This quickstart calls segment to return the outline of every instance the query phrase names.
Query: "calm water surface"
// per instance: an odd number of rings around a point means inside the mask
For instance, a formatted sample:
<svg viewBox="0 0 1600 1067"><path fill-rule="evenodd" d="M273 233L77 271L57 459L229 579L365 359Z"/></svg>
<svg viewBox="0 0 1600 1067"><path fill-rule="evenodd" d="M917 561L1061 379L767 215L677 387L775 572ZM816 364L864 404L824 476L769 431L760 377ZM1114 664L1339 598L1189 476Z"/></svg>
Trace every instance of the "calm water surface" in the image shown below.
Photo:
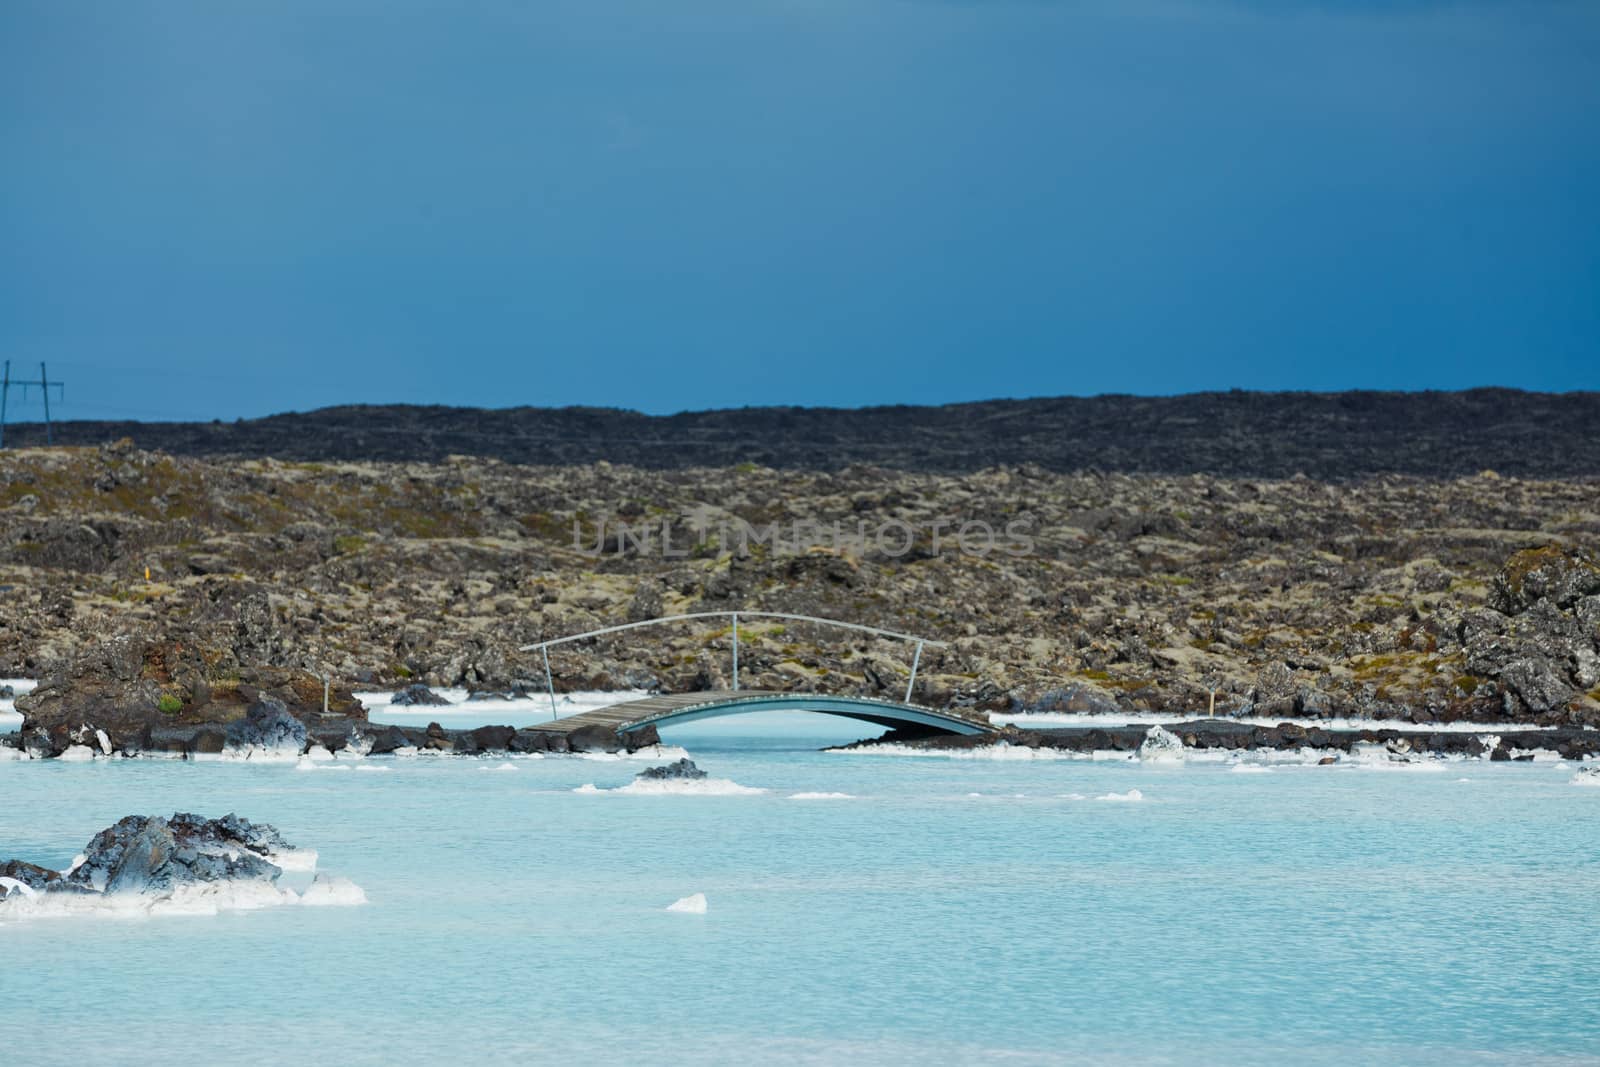
<svg viewBox="0 0 1600 1067"><path fill-rule="evenodd" d="M321 868L361 884L370 905L134 920L87 918L0 924L0 1057L19 1064L144 1063L180 1059L378 1063L407 1059L624 1063L647 1061L1260 1063L1600 1063L1600 789L1573 786L1570 766L1458 763L1433 771L1298 767L1239 774L1226 765L948 760L822 754L812 719L778 716L681 728L674 737L713 775L768 791L756 796L635 796L573 791L626 784L641 764L582 760L372 759L369 772L330 767L141 761L0 763L0 854L65 866L93 833L127 813L234 812L277 825L291 841L321 851ZM666 904L699 891L710 900L705 916L665 912ZM795 792L850 794L850 799L794 799Z"/></svg>

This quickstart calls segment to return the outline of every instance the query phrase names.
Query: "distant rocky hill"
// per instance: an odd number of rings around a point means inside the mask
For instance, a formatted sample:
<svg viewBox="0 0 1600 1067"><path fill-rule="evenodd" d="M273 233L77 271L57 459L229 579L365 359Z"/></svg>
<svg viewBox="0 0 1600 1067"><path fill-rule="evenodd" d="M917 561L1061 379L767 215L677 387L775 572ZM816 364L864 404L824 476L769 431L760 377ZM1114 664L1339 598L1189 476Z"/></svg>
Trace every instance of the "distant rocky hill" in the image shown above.
<svg viewBox="0 0 1600 1067"><path fill-rule="evenodd" d="M1318 480L1344 481L1391 473L1440 480L1492 470L1504 475L1553 479L1600 478L1600 393L1542 394L1498 388L1459 392L1203 393L1169 397L1110 396L988 401L933 407L898 406L858 409L774 407L695 412L657 417L617 409L520 407L494 410L400 405L339 407L225 423L66 422L56 425L56 444L94 445L128 436L140 447L185 456L271 457L297 461L437 462L453 454L555 466L607 461L651 470L754 465L781 469L836 471L857 463L915 472L954 474L1030 463L1047 470L1279 478L1302 474ZM7 445L43 444L42 425L8 426Z"/></svg>

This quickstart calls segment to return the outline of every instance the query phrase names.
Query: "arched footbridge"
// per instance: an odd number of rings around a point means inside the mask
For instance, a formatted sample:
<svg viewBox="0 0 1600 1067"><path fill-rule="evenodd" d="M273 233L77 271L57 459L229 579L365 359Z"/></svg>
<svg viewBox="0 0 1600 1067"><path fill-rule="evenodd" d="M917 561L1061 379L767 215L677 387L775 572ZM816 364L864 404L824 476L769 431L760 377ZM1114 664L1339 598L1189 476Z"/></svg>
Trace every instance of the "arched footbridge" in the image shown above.
<svg viewBox="0 0 1600 1067"><path fill-rule="evenodd" d="M649 726L658 727L711 718L770 711L802 711L854 719L886 727L918 726L958 734L974 735L995 732L987 717L977 713L929 708L911 702L924 646L938 646L942 643L908 634L817 617L784 613L751 611L693 613L640 621L526 645L520 650L541 652L553 720L533 727L540 730L567 733L589 726L603 726L624 735ZM732 685L729 689L653 695L559 718L549 661L550 647L630 630L699 619L731 619ZM739 689L739 620L752 617L820 624L914 643L915 649L903 700L803 692Z"/></svg>

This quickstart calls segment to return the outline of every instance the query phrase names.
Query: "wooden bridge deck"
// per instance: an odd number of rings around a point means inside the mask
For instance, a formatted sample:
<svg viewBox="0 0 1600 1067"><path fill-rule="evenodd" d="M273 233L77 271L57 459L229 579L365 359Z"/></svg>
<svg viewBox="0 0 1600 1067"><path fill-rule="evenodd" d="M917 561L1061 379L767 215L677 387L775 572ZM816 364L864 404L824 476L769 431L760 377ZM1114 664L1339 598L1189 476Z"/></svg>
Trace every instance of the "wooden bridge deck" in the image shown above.
<svg viewBox="0 0 1600 1067"><path fill-rule="evenodd" d="M922 725L961 734L993 733L994 728L985 716L872 698L760 690L717 690L652 696L578 713L530 728L565 734L586 726L601 725L623 734L652 724L660 726L672 722L776 710L799 710L846 717L886 726Z"/></svg>

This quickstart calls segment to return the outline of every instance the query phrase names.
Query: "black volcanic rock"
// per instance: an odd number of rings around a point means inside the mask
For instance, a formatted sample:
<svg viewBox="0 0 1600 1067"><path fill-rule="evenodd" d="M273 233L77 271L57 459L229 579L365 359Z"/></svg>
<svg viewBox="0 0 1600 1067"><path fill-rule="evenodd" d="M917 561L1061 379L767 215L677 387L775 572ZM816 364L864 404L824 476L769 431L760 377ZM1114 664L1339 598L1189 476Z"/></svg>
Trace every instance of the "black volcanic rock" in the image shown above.
<svg viewBox="0 0 1600 1067"><path fill-rule="evenodd" d="M1201 393L1164 397L1116 395L989 401L932 407L820 408L745 408L650 416L617 408L476 409L423 406L345 406L224 423L59 422L53 427L56 444L95 445L127 437L143 448L191 456L237 455L302 461L367 460L441 462L451 455L474 455L525 464L566 465L601 461L661 470L751 463L785 469L838 470L856 463L912 471L955 473L1029 463L1054 471L1088 470L1251 477L1307 476L1335 481L1388 473L1433 477L1461 477L1486 469L1520 477L1592 477L1600 475L1600 436L1586 430L1600 423L1600 393L1544 394L1486 387L1463 392ZM53 541L66 556L91 562L105 558L111 532L90 526L65 528ZM22 424L7 427L8 445L44 444L43 426Z"/></svg>
<svg viewBox="0 0 1600 1067"><path fill-rule="evenodd" d="M282 872L272 858L293 851L273 827L254 823L231 814L214 820L180 812L169 818L128 816L95 836L84 849L84 860L69 873L57 872L16 860L0 864L0 875L17 879L31 889L43 892L136 893L159 897L168 895L181 886L220 881L275 881Z"/></svg>
<svg viewBox="0 0 1600 1067"><path fill-rule="evenodd" d="M1483 471L1445 481L1386 475L1350 481L1051 471L1029 464L948 476L867 466L807 471L750 466L662 470L609 465L523 467L457 455L442 463L324 463L184 458L121 446L0 451L0 564L8 590L0 617L0 676L45 679L17 704L28 720L15 741L37 756L67 749L201 751L263 696L278 698L324 747L398 744L366 730L348 683L391 692L413 683L496 692L546 688L539 642L661 613L740 611L739 680L742 688L903 697L916 662L913 703L981 712L1124 712L1141 709L1212 715L1600 725L1600 591L1593 591L1600 530L1593 481L1524 479ZM593 690L674 693L731 687L732 635L726 619L711 618L554 645L548 667L557 694ZM761 611L829 618L928 638L919 660L914 643L757 616ZM1029 534L1025 549L975 552L959 543L966 526L1008 531L1014 523ZM401 733L419 747L465 752L484 748L468 730ZM651 744L648 730L574 738L605 751ZM1369 446L1362 436L1329 453L1331 469ZM886 550L883 529L915 534L905 552ZM539 752L565 735L512 737ZM1593 435L1575 434L1569 455L1583 456ZM333 679L328 716L321 714L324 676ZM61 548L83 526L85 552Z"/></svg>
<svg viewBox="0 0 1600 1067"><path fill-rule="evenodd" d="M395 706L449 706L451 702L433 691L425 685L419 683L406 686L392 695L390 703Z"/></svg>
<svg viewBox="0 0 1600 1067"><path fill-rule="evenodd" d="M239 662L232 650L208 646L189 631L158 640L136 632L93 641L60 664L32 691L16 699L16 709L24 715L22 731L30 748L37 746L46 754L58 754L71 745L85 745L101 751L185 750L207 754L219 753L227 745L304 745L306 719L345 727L365 725L365 711L344 686L334 686L329 695L331 714L322 715L323 683L306 670Z"/></svg>
<svg viewBox="0 0 1600 1067"><path fill-rule="evenodd" d="M247 711L245 718L229 724L226 731L228 745L239 747L257 746L269 750L291 750L297 753L305 749L307 741L307 729L305 723L290 714L282 701L270 696L261 696Z"/></svg>
<svg viewBox="0 0 1600 1067"><path fill-rule="evenodd" d="M569 750L573 752L600 752L613 753L622 751L626 746L614 728L601 724L591 724L576 728L565 735Z"/></svg>
<svg viewBox="0 0 1600 1067"><path fill-rule="evenodd" d="M636 779L649 780L693 780L704 779L709 776L688 758L681 758L670 764L647 768L636 775Z"/></svg>

